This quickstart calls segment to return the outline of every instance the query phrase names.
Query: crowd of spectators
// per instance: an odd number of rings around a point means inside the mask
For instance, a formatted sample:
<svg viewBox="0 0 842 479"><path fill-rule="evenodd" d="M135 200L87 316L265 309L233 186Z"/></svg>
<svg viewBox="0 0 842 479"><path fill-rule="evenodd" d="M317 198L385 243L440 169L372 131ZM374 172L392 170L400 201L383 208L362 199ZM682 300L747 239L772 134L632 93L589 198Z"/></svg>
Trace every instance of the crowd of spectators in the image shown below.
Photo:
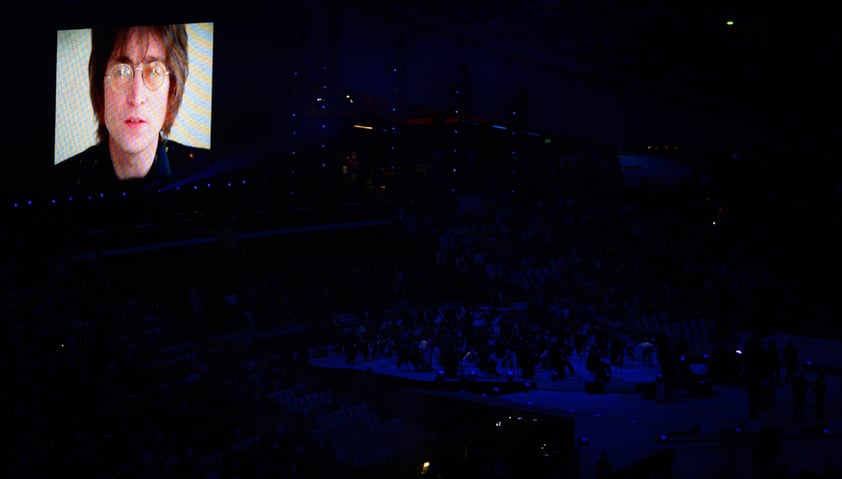
<svg viewBox="0 0 842 479"><path fill-rule="evenodd" d="M488 374L500 374L495 366L518 368L525 377L547 350L559 375L565 374L564 357L596 347L614 365L628 354L641 354L640 344L657 338L659 361L673 356L699 358L721 349L731 351L746 333L761 335L771 327L785 329L784 318L769 315L774 308L792 312L800 304L768 257L753 253L751 241L734 233L718 205L699 188L587 193L583 187L574 195L505 191L432 211L405 204L387 226L270 238L157 251L69 260L42 230L4 229L4 278L3 367L7 380L9 458L5 462L12 477L46 477L72 471L95 477L330 477L395 460L405 424L343 397L308 373L307 357L325 347L343 347L352 362L357 354L390 355L416 368L443 368L448 375L468 350L474 352ZM407 355L421 344L429 345L436 356Z"/></svg>

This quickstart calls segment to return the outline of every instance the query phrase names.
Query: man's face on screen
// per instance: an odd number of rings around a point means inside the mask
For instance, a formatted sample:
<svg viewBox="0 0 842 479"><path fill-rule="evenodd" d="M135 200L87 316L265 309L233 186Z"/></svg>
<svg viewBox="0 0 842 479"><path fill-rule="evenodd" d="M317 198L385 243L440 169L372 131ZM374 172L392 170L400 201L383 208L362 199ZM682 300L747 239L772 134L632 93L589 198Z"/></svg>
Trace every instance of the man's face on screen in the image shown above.
<svg viewBox="0 0 842 479"><path fill-rule="evenodd" d="M169 77L164 73L162 82L153 90L148 85L153 72L145 71L154 62L165 63L166 57L163 47L159 39L153 35L147 38L133 32L125 49L125 56L112 57L106 70L105 87L104 117L110 138L110 149L113 153L132 156L147 154L154 155L159 134L166 116L169 86ZM113 70L117 64L128 65L135 70L133 74L124 68L122 72L123 81L115 79L121 74Z"/></svg>

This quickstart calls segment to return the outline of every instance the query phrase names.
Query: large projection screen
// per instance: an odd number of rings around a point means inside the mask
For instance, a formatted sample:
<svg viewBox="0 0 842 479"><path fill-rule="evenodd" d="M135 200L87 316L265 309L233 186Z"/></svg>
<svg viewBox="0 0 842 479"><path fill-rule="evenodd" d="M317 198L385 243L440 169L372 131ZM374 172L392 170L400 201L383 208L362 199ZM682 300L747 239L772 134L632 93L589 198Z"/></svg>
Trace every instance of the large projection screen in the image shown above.
<svg viewBox="0 0 842 479"><path fill-rule="evenodd" d="M57 30L57 41L55 100L55 128L54 165L59 163L96 144L96 123L89 94L87 69L90 52L90 28ZM211 149L211 126L213 63L213 22L186 24L188 35L189 74L180 111L170 133L170 138L181 143L205 149Z"/></svg>

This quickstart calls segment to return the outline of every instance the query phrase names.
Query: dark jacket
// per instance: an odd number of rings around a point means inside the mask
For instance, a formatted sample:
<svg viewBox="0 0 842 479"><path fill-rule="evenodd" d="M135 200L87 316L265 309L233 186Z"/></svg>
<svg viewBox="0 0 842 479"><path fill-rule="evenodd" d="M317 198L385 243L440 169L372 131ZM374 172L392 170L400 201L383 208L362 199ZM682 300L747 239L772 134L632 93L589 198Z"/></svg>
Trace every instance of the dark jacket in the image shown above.
<svg viewBox="0 0 842 479"><path fill-rule="evenodd" d="M112 191L116 189L138 189L146 191L161 187L209 166L210 155L208 150L185 145L169 140L165 142L159 142L153 165L146 177L140 179L120 180L114 170L106 142L98 144L54 166L54 179L56 188L62 192L72 193Z"/></svg>

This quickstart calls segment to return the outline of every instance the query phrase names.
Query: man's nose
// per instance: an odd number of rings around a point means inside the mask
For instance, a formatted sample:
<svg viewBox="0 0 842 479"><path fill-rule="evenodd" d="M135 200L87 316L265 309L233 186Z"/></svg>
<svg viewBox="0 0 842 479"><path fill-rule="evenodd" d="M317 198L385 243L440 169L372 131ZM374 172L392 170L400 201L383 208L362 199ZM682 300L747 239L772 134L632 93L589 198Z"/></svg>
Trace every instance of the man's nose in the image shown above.
<svg viewBox="0 0 842 479"><path fill-rule="evenodd" d="M146 96L146 89L143 80L143 73L142 68L134 68L133 75L128 94L128 99L131 104L141 104L145 102Z"/></svg>

